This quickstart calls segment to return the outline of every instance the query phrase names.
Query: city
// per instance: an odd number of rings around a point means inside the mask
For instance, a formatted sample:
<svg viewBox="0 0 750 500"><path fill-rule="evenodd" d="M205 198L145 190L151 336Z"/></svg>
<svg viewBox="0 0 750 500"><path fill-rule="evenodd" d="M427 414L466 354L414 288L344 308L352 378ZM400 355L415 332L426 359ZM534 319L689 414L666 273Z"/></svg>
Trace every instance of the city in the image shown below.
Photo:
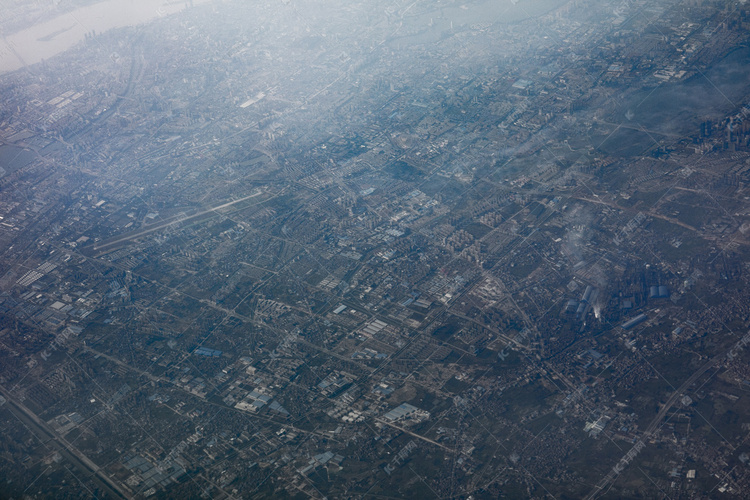
<svg viewBox="0 0 750 500"><path fill-rule="evenodd" d="M750 263L750 5L738 0L560 0L393 2L284 0L262 3L217 0L187 4L140 24L87 32L81 42L55 56L0 76L0 498L745 498L750 490ZM10 1L16 15L0 22L3 35L95 2L80 0L51 8Z"/></svg>

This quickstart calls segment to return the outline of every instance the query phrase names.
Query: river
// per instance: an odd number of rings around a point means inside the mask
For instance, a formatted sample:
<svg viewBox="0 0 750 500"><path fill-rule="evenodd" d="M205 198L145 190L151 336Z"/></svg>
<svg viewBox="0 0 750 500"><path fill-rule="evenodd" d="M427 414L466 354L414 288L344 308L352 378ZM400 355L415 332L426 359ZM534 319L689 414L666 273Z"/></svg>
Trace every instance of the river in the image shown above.
<svg viewBox="0 0 750 500"><path fill-rule="evenodd" d="M72 47L83 39L88 32L102 33L114 28L142 24L157 18L176 13L186 8L189 1L121 0L106 0L95 4L80 8L13 34L6 37L0 42L0 74L10 72L52 57ZM192 0L194 6L212 0Z"/></svg>

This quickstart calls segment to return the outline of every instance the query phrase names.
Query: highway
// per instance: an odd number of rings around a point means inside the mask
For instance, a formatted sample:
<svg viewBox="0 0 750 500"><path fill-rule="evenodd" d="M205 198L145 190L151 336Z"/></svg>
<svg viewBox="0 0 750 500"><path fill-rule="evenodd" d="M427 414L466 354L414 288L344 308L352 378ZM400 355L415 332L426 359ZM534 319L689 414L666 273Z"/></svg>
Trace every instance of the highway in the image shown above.
<svg viewBox="0 0 750 500"><path fill-rule="evenodd" d="M45 445L53 448L61 454L67 461L71 463L79 470L95 481L100 490L106 494L107 498L118 499L129 499L133 497L110 478L94 463L64 438L58 435L41 420L29 409L4 388L0 386L0 392L7 400L6 406L12 414L40 440Z"/></svg>

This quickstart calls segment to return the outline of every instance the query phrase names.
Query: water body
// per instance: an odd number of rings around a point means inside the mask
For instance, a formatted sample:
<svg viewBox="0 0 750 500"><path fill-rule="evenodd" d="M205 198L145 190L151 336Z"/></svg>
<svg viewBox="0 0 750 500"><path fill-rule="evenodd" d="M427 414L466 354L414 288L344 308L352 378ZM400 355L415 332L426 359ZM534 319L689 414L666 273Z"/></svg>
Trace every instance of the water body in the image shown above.
<svg viewBox="0 0 750 500"><path fill-rule="evenodd" d="M80 8L8 36L0 42L0 74L17 70L25 66L37 63L63 52L83 40L86 34L91 32L102 33L110 29L141 24L157 18L176 13L186 8L190 1L132 0L108 0ZM192 0L194 6L211 0Z"/></svg>

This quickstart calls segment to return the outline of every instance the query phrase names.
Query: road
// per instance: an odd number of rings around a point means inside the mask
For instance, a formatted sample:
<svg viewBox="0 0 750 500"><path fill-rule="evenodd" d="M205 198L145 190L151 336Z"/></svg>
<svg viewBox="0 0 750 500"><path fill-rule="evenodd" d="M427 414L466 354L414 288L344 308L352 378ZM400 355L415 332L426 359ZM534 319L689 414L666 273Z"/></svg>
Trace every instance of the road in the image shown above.
<svg viewBox="0 0 750 500"><path fill-rule="evenodd" d="M693 373L680 387L675 390L667 400L646 429L640 441L644 441L654 433L659 428L665 417L680 396L682 396L693 383L721 359L726 357L726 355L722 355L713 358L706 363ZM588 499L594 499L600 493L605 491L615 479L619 476L619 472L613 468L594 488L585 498ZM622 462L623 458L618 463Z"/></svg>
<svg viewBox="0 0 750 500"><path fill-rule="evenodd" d="M90 475L100 489L105 492L108 498L118 499L128 499L133 497L107 475L93 462L64 438L53 431L29 409L19 401L8 391L0 386L0 392L7 401L6 405L10 412L24 424L41 442L54 448L68 461L82 472Z"/></svg>

